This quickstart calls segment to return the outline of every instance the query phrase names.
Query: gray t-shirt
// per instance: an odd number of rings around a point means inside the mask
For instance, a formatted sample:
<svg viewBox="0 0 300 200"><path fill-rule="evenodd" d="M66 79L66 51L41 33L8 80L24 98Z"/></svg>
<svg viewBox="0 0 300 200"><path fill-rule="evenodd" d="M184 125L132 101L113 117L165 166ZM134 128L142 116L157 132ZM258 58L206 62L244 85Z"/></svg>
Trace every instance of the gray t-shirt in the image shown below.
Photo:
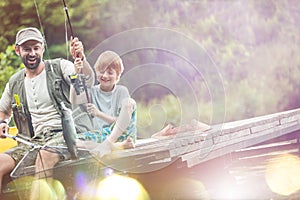
<svg viewBox="0 0 300 200"><path fill-rule="evenodd" d="M114 117L118 117L120 113L122 100L130 97L128 89L124 86L120 85L115 85L114 89L112 91L108 92L103 91L100 89L100 85L94 85L96 86L92 86L89 90L90 96L90 100L98 109L106 114ZM102 127L109 124L103 120L97 117L93 117L94 129L97 130L102 130Z"/></svg>

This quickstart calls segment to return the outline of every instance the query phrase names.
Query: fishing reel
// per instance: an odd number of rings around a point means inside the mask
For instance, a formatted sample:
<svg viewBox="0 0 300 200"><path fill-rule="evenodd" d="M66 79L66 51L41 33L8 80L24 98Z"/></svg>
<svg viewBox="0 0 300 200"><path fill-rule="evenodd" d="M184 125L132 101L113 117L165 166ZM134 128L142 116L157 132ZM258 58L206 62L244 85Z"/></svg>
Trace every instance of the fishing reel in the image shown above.
<svg viewBox="0 0 300 200"><path fill-rule="evenodd" d="M86 84L85 84L87 79L85 75L83 74L74 74L76 75L71 75L69 76L71 81L71 83L73 86L75 90L76 94L76 95L80 95L81 93L86 91Z"/></svg>

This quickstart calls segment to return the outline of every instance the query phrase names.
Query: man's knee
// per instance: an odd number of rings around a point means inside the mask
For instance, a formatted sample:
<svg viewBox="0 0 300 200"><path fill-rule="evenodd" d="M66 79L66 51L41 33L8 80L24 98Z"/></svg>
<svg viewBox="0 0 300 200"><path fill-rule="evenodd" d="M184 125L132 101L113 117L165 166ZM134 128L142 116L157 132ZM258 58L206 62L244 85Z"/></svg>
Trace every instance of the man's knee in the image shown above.
<svg viewBox="0 0 300 200"><path fill-rule="evenodd" d="M59 162L59 155L56 153L50 152L46 150L40 150L38 154L37 153L36 165L37 169L43 170L42 168L46 169L53 168L55 164Z"/></svg>
<svg viewBox="0 0 300 200"><path fill-rule="evenodd" d="M10 155L2 153L1 155L0 153L0 176L2 177L7 174L11 172L14 168L16 164L15 161Z"/></svg>

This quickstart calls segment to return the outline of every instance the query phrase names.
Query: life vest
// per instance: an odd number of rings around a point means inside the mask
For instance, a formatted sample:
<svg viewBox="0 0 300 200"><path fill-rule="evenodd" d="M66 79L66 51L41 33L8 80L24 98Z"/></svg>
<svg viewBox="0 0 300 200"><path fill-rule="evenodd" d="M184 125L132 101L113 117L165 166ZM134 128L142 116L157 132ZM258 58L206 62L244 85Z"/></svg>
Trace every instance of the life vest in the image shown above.
<svg viewBox="0 0 300 200"><path fill-rule="evenodd" d="M9 83L10 90L12 93L12 108L14 117L16 125L20 134L23 134L30 137L34 136L34 133L31 121L31 116L28 107L25 89L24 85L25 73L25 68L16 73L10 78ZM60 64L61 60L60 58L56 59L50 60L45 60L45 65L47 84L48 91L51 99L58 113L61 115L60 102L64 102L67 108L71 108L72 106L69 100L70 86L69 82L64 79L61 68ZM20 102L16 102L16 94ZM15 118L19 118L17 121Z"/></svg>

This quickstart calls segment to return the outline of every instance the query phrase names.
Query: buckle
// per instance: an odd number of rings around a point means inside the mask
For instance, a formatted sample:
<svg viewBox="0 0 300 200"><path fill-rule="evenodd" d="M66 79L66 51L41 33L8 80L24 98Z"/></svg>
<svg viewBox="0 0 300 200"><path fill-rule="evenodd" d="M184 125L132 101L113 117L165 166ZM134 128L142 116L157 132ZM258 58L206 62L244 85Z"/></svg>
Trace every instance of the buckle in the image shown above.
<svg viewBox="0 0 300 200"><path fill-rule="evenodd" d="M63 129L58 129L48 128L44 128L43 130L43 134L51 133L56 132L61 132L62 130Z"/></svg>
<svg viewBox="0 0 300 200"><path fill-rule="evenodd" d="M44 128L43 130L43 134L50 133L51 132L51 128Z"/></svg>

